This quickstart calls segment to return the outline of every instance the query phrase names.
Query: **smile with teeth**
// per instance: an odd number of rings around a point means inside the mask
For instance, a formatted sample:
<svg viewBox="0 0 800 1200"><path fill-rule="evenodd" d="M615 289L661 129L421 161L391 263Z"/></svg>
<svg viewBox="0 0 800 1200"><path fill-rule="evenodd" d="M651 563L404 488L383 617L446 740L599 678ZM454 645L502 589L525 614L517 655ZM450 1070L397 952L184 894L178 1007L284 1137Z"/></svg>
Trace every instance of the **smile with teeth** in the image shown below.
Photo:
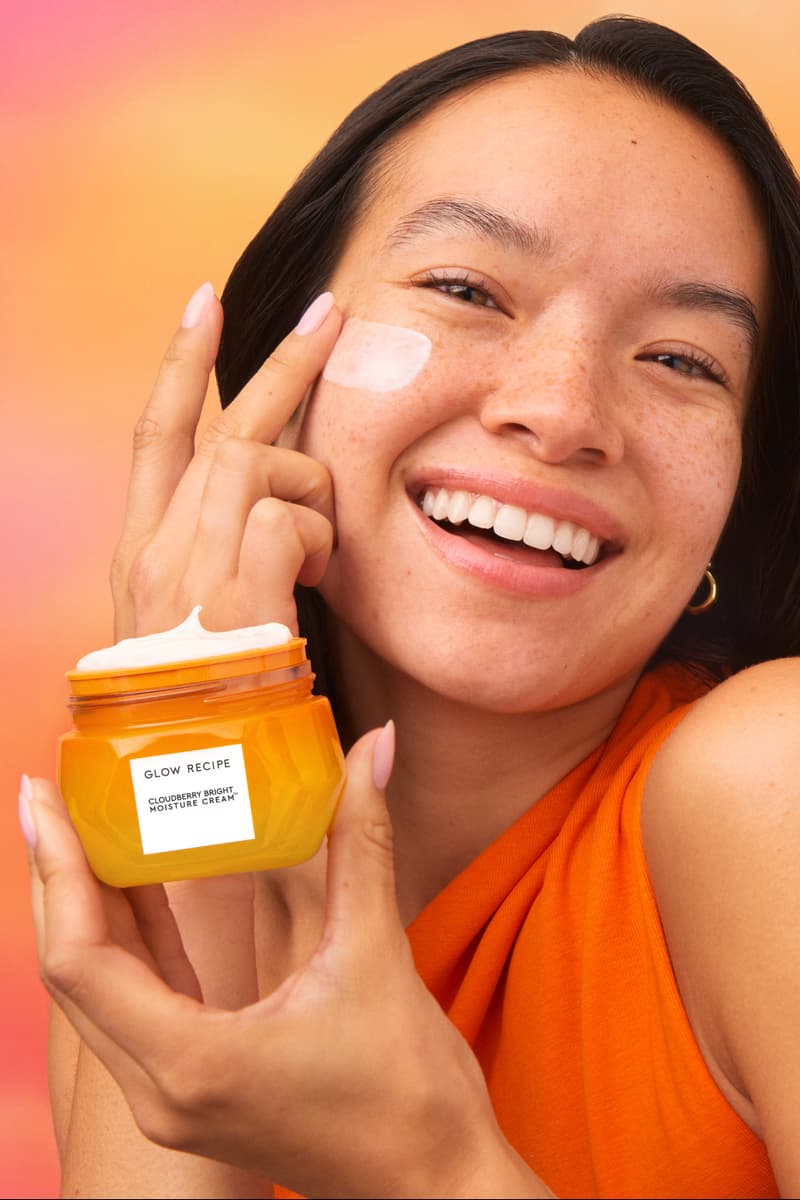
<svg viewBox="0 0 800 1200"><path fill-rule="evenodd" d="M523 544L538 550L553 550L563 558L588 567L597 561L601 546L600 540L588 530L569 521L556 519L548 515L528 511L520 507L502 503L486 495L472 493L462 490L450 491L441 487L425 489L419 499L419 505L423 513L436 522L445 522L454 526L466 524L480 531L491 531L499 538Z"/></svg>

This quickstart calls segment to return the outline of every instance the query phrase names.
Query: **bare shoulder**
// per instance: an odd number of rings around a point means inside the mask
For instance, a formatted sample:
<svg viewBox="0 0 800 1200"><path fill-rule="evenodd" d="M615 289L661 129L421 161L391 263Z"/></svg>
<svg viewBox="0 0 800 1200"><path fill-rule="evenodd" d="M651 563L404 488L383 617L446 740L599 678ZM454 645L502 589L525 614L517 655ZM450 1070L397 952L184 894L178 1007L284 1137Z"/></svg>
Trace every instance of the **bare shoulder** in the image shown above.
<svg viewBox="0 0 800 1200"><path fill-rule="evenodd" d="M673 967L689 1019L712 1075L739 1115L766 1141L783 1194L799 1194L800 1169L800 1045L796 1036L800 1007L800 658L766 662L735 675L699 700L662 746L649 772L642 809L642 834L647 864Z"/></svg>
<svg viewBox="0 0 800 1200"><path fill-rule="evenodd" d="M751 823L763 828L769 822L773 793L783 785L795 786L800 768L800 657L761 663L726 680L699 699L663 745L654 762L647 782L643 821L649 848L660 835L676 836L683 821ZM772 814L781 813L780 800ZM684 833L693 836L691 828L684 828Z"/></svg>
<svg viewBox="0 0 800 1200"><path fill-rule="evenodd" d="M770 857L787 849L787 840L796 837L800 851L800 657L762 663L730 678L697 701L659 750L647 778L642 813L642 831L647 859L659 903L679 902L679 887L739 882L733 892L741 890L759 867L761 853L768 855L770 870L779 867Z"/></svg>
<svg viewBox="0 0 800 1200"><path fill-rule="evenodd" d="M693 876L724 869L726 862L744 857L750 863L757 844L766 848L772 839L786 837L793 818L800 821L800 657L761 663L730 678L699 699L670 735L655 758L646 783L642 815L642 830L647 858L658 896L668 897L678 857L691 861Z"/></svg>

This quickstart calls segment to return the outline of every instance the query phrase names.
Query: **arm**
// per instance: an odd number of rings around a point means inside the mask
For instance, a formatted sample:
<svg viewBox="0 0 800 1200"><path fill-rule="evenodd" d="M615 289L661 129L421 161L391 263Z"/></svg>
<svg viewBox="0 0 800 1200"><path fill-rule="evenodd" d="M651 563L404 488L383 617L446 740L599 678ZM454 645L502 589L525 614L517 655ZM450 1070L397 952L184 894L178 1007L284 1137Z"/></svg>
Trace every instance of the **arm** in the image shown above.
<svg viewBox="0 0 800 1200"><path fill-rule="evenodd" d="M265 1179L208 1159L164 1149L147 1140L136 1126L124 1096L104 1066L79 1037L60 1009L52 1006L49 1057L50 1083L56 1139L63 1166L62 1189L63 1196L129 1197L270 1197L273 1189ZM232 1008L255 997L252 901L248 888L249 876L208 882L210 887L173 886L171 900L204 995L219 1007Z"/></svg>
<svg viewBox="0 0 800 1200"><path fill-rule="evenodd" d="M800 1196L800 892L800 660L783 660L759 665L733 677L704 697L673 733L653 764L645 795L641 827L649 870L678 985L698 1043L715 1081L736 1111L766 1144L782 1196Z"/></svg>
<svg viewBox="0 0 800 1200"><path fill-rule="evenodd" d="M113 908L113 889L99 889L55 790L38 781L30 804L35 828L34 881L42 893L36 923L43 977L60 1006L117 1081L141 1130L151 1141L275 1179L307 1196L544 1197L553 1195L507 1142L498 1126L478 1061L419 978L397 909L390 823L373 764L387 759L387 731L365 735L348 755L348 782L329 840L325 926L311 960L262 1000L229 1013L169 984L179 960L152 949Z"/></svg>
<svg viewBox="0 0 800 1200"><path fill-rule="evenodd" d="M276 619L296 628L294 582L317 583L325 567L331 546L333 509L329 476L323 467L307 458L271 445L320 371L338 333L340 319L334 308L308 335L290 335L195 446L197 428L222 326L222 308L207 285L194 299L167 352L149 402L137 426L125 524L111 572L118 638L174 627L196 603L203 603L207 627L221 629ZM53 1019L50 1052L53 1110L66 1194L109 1196L253 1196L265 1194L263 1181L235 1168L156 1147L139 1133L120 1090L100 1061L57 1014ZM178 943L185 943L191 967L181 961L182 951L169 950L173 964L186 978L165 975L180 992L199 985L207 1002L227 1010L256 999L252 893L245 901L239 891L245 880L237 882L206 881L170 887L171 908L152 912L140 956L147 957L177 915ZM125 896L103 888L102 898L124 938L131 937L131 914ZM273 971L280 946L268 921L265 932ZM147 914L130 896L141 929ZM41 903L34 877L34 908ZM222 904L219 900L220 887L228 887Z"/></svg>
<svg viewBox="0 0 800 1200"><path fill-rule="evenodd" d="M71 1107L73 1115L62 1151L62 1195L93 1197L265 1197L272 1196L272 1186L266 1181L222 1163L161 1148L146 1139L136 1127L122 1093L97 1058L82 1043L77 1060Z"/></svg>

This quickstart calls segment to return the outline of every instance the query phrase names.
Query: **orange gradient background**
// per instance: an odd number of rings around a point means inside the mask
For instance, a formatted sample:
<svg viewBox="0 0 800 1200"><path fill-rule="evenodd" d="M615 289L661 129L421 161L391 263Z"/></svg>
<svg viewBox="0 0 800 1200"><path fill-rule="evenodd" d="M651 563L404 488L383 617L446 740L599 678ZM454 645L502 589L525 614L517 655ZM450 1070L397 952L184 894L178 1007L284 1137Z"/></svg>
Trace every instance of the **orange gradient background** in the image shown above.
<svg viewBox="0 0 800 1200"><path fill-rule="evenodd" d="M601 3L494 0L413 0L387 5L357 0L232 0L140 0L129 4L86 0L5 0L2 8L0 130L4 169L0 195L4 244L0 259L3 355L2 521L4 570L0 606L3 648L0 875L4 971L0 1103L0 1187L4 1196L41 1197L58 1195L58 1172L46 1093L46 997L37 977L24 848L15 820L19 772L53 776L56 738L67 726L63 673L81 653L111 640L112 615L106 570L123 515L131 429L148 393L159 359L190 293L206 278L220 291L233 262L295 175L352 106L391 74L424 57L471 38L518 28L551 28L570 34L606 10ZM705 46L746 81L796 162L800 160L797 60L800 8L793 0L642 0L633 12L675 27Z"/></svg>

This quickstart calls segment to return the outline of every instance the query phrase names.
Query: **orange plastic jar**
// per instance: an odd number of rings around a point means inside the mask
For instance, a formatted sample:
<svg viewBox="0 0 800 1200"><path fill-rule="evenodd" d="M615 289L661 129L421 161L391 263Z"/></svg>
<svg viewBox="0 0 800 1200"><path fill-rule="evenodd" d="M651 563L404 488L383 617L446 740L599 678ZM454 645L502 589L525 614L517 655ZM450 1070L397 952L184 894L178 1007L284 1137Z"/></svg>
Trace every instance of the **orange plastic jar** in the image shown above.
<svg viewBox="0 0 800 1200"><path fill-rule="evenodd" d="M328 700L311 694L313 676L301 637L267 649L129 670L68 672L74 729L60 738L58 771L61 789L93 870L102 881L119 887L294 865L314 856L331 822L345 779L344 758Z"/></svg>

